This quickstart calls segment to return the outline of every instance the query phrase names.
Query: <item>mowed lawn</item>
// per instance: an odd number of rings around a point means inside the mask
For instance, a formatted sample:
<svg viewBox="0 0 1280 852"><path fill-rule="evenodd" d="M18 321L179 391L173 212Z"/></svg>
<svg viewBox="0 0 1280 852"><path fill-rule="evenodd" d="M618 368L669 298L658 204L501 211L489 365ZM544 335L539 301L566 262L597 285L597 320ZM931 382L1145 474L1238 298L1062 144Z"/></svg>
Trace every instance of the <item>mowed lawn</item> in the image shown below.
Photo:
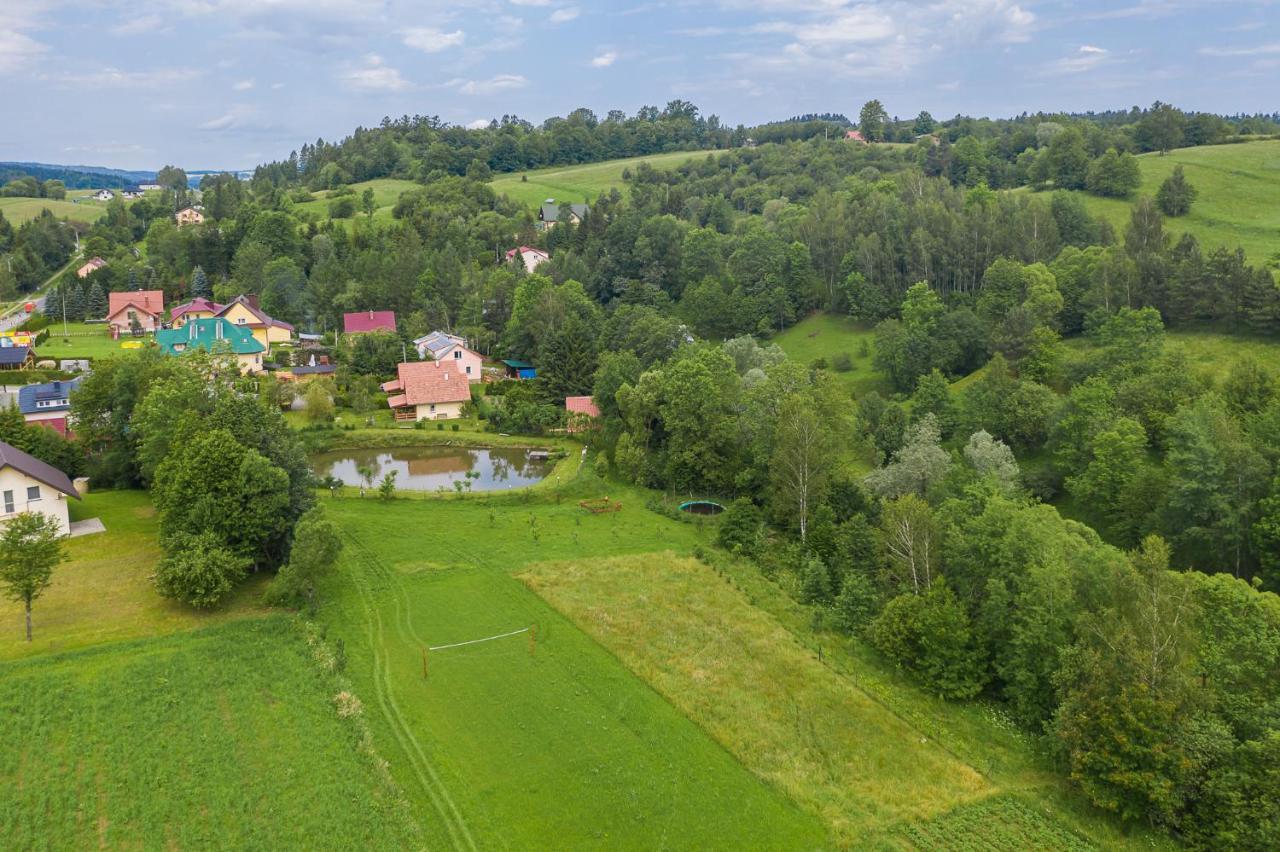
<svg viewBox="0 0 1280 852"><path fill-rule="evenodd" d="M201 613L158 596L150 578L159 557L156 514L146 491L106 491L86 494L81 501L71 501L71 519L101 518L107 532L70 539L65 547L69 560L55 567L52 583L33 606L33 642L25 642L25 626L22 606L6 598L0 598L0 660L34 656L118 640L170 634L265 612L257 603L262 593L262 580L247 582L227 605L211 613Z"/></svg>
<svg viewBox="0 0 1280 852"><path fill-rule="evenodd" d="M0 709L5 745L0 751L0 829L4 849L421 849L421 835L399 791L369 755L357 749L357 729L336 714L334 678L320 673L286 615L242 620L191 633L118 643L71 653L0 664Z"/></svg>
<svg viewBox="0 0 1280 852"><path fill-rule="evenodd" d="M517 575L689 716L700 723L748 768L823 819L843 847L902 820L926 819L991 791L988 781L824 664L770 615L752 606L746 596L703 563L665 553L535 564Z"/></svg>
<svg viewBox="0 0 1280 852"><path fill-rule="evenodd" d="M828 369L840 384L858 397L874 390L884 394L889 392L888 384L872 363L875 349L874 330L870 324L858 322L848 318L822 313L816 313L804 319L771 340L780 346L790 359L807 366L820 359L825 360ZM853 368L842 372L834 368L835 358L842 354L849 355Z"/></svg>
<svg viewBox="0 0 1280 852"><path fill-rule="evenodd" d="M634 171L643 161L658 169L671 169L691 159L703 159L709 154L714 155L719 151L680 151L573 166L555 167L503 174L491 181L490 185L498 195L507 195L512 201L538 208L547 198L554 198L559 203L592 203L602 193L606 194L615 186L625 197L628 189L622 178L623 171L629 168Z"/></svg>
<svg viewBox="0 0 1280 852"><path fill-rule="evenodd" d="M106 207L104 203L91 200L83 200L78 203L69 200L54 200L38 198L6 197L0 199L0 211L9 222L16 226L38 217L43 210L47 209L56 217L88 223L94 223L105 214Z"/></svg>
<svg viewBox="0 0 1280 852"><path fill-rule="evenodd" d="M688 550L699 540L699 529L644 510L641 492L613 492L625 507L618 513L591 515L572 499L533 495L484 498L379 501L341 498L324 501L346 533L341 569L323 588L320 617L347 649L350 674L367 705L377 744L412 803L431 845L473 848L820 848L828 843L821 823L743 767L712 738L509 573L535 560L640 552L662 546ZM528 633L428 653L425 678L423 648L469 641L535 626L536 646Z"/></svg>
<svg viewBox="0 0 1280 852"><path fill-rule="evenodd" d="M102 323L69 323L65 325L51 313L50 318L52 322L48 328L49 338L37 346L37 359L69 359L100 358L122 353L146 344L152 339L149 335L141 338L133 338L126 335L117 340L111 338L108 327ZM55 309L50 305L50 312Z"/></svg>
<svg viewBox="0 0 1280 852"><path fill-rule="evenodd" d="M1176 235L1185 232L1193 234L1205 249L1244 247L1248 260L1257 265L1280 255L1280 139L1229 145L1203 146L1174 150L1163 156L1155 152L1138 156L1142 177L1140 189L1131 200L1105 199L1082 193L1082 197L1093 212L1108 219L1120 235L1127 226L1134 201L1140 194L1154 197L1160 186L1178 164L1183 167L1186 178L1199 192L1188 216L1165 220L1166 229Z"/></svg>

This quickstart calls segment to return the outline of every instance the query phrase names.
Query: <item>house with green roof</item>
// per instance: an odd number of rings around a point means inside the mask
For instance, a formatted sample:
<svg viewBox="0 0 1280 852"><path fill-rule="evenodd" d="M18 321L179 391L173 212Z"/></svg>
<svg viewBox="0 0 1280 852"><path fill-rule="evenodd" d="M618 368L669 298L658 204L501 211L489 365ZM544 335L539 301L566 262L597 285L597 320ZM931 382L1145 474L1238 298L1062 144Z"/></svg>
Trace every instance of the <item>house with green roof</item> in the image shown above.
<svg viewBox="0 0 1280 852"><path fill-rule="evenodd" d="M230 355L236 358L242 374L255 374L263 371L266 346L255 337L251 329L236 324L222 317L192 319L180 328L158 331L155 335L156 342L164 353L170 355L180 355L195 350L199 350Z"/></svg>

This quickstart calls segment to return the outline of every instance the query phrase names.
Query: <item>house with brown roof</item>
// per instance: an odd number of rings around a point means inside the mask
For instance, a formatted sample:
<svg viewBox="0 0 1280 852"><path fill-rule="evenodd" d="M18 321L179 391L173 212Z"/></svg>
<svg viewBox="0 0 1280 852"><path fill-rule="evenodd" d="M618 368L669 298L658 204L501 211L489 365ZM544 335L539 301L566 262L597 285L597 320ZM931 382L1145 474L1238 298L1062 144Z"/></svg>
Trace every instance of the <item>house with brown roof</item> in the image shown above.
<svg viewBox="0 0 1280 852"><path fill-rule="evenodd" d="M458 418L463 416L463 408L471 399L470 384L466 375L449 360L409 362L398 364L398 379L382 384L381 389L389 394L388 405L394 412L396 420L414 421Z"/></svg>
<svg viewBox="0 0 1280 852"><path fill-rule="evenodd" d="M96 255L76 270L77 277L81 279L85 278L92 273L106 266L108 262Z"/></svg>
<svg viewBox="0 0 1280 852"><path fill-rule="evenodd" d="M238 326L249 329L255 338L267 348L268 355L272 344L290 342L295 329L291 324L274 319L263 312L259 305L259 297L255 294L238 296L218 311L215 316L221 317Z"/></svg>
<svg viewBox="0 0 1280 852"><path fill-rule="evenodd" d="M25 512L39 513L54 518L63 534L69 533L70 527L67 498L81 499L70 478L62 471L4 442L0 442L0 528L18 514Z"/></svg>
<svg viewBox="0 0 1280 852"><path fill-rule="evenodd" d="M370 310L343 314L343 330L345 334L356 334L382 331L396 333L396 317L394 311L376 311Z"/></svg>
<svg viewBox="0 0 1280 852"><path fill-rule="evenodd" d="M170 310L170 323L172 328L181 328L189 321L195 319L209 319L215 317L223 310L225 306L211 301L202 297L196 297L191 300L174 307Z"/></svg>
<svg viewBox="0 0 1280 852"><path fill-rule="evenodd" d="M132 333L135 319L142 332L153 332L162 327L164 312L164 292L157 290L134 291L113 292L108 295L109 306L106 320L114 336Z"/></svg>

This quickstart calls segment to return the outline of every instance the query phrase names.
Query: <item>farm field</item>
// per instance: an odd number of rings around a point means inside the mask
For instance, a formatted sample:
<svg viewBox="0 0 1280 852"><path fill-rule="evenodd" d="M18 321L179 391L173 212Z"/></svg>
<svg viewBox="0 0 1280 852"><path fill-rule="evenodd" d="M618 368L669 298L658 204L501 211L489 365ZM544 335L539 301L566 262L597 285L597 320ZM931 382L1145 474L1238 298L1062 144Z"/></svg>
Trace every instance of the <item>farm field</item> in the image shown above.
<svg viewBox="0 0 1280 852"><path fill-rule="evenodd" d="M0 212L15 227L39 216L42 210L48 209L57 217L92 224L104 215L106 208L105 204L91 200L87 200L76 203L70 200L71 192L67 200L54 200L39 198L7 197L0 198Z"/></svg>
<svg viewBox="0 0 1280 852"><path fill-rule="evenodd" d="M0 709L9 743L0 755L0 833L9 849L167 848L316 849L400 849L421 847L419 832L398 791L368 755L357 750L357 728L337 715L335 677L321 675L304 641L285 615L241 620L174 636L116 643L76 652L0 664Z"/></svg>
<svg viewBox="0 0 1280 852"><path fill-rule="evenodd" d="M506 195L514 202L526 204L536 209L548 198L554 198L559 202L577 203L592 202L601 194L615 187L625 196L628 190L622 179L622 172L628 168L634 169L644 161L657 168L671 168L691 159L701 159L715 151L681 151L565 167L556 167L504 174L493 179L489 184L498 195ZM522 181L522 176L527 176L527 181Z"/></svg>
<svg viewBox="0 0 1280 852"><path fill-rule="evenodd" d="M1182 165L1187 179L1200 193L1188 216L1165 220L1166 230L1176 235L1185 232L1193 234L1205 249L1244 247L1249 262L1261 264L1280 255L1280 139L1256 142L1177 149L1164 156L1154 152L1138 156L1143 181L1135 196L1146 195L1154 197L1160 185L1172 172L1176 165ZM1133 200L1105 199L1082 193L1081 197L1092 212L1108 219L1121 236L1128 223Z"/></svg>
<svg viewBox="0 0 1280 852"><path fill-rule="evenodd" d="M874 353L874 330L870 324L857 322L848 318L822 313L816 313L804 319L771 340L779 345L791 360L807 366L817 359L824 359L836 380L858 398L873 390L885 395L888 391L888 385L872 364ZM852 359L853 368L845 372L836 371L833 366L834 358L845 353Z"/></svg>
<svg viewBox="0 0 1280 852"><path fill-rule="evenodd" d="M201 613L160 598L149 579L159 555L156 515L148 494L141 491L92 491L79 501L70 501L71 519L101 518L107 532L70 539L66 546L68 560L55 568L51 585L33 607L34 640L26 643L22 607L6 598L0 598L0 660L59 652L111 641L169 634L264 612L258 603L262 590L262 581L245 583L229 604L211 613Z"/></svg>
<svg viewBox="0 0 1280 852"><path fill-rule="evenodd" d="M376 743L418 813L430 846L538 848L553 838L560 848L746 847L767 836L776 848L817 848L827 844L823 826L737 763L724 749L508 573L536 558L564 558L581 553L618 554L652 549L657 539L685 551L698 539L696 526L669 521L642 508L642 493L622 489L623 512L590 516L571 499L520 497L378 501L353 499L326 500L348 541L339 572L322 590L321 618L344 644L357 690L367 705ZM429 677L423 678L423 646L463 642L523 628L536 624L537 644L532 655L527 633L429 653Z"/></svg>

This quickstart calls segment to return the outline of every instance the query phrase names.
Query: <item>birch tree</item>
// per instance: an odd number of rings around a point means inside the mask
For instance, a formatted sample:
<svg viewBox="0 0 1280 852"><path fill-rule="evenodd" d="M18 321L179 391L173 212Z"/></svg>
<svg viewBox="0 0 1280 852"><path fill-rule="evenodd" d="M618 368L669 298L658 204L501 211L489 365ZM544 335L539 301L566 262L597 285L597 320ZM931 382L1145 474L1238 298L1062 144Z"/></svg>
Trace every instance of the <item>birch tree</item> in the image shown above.
<svg viewBox="0 0 1280 852"><path fill-rule="evenodd" d="M775 509L779 515L795 520L803 542L807 537L809 517L825 495L835 449L830 430L814 410L809 401L799 397L792 397L781 408L775 448L771 463L771 476Z"/></svg>

